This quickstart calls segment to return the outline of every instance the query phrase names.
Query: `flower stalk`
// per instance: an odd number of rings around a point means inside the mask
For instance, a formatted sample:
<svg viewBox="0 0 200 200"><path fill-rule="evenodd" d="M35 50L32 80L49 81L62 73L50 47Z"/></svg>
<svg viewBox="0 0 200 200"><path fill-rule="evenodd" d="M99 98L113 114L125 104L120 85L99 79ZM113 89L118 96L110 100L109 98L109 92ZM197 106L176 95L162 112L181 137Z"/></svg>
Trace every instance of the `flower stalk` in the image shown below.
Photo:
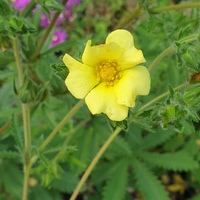
<svg viewBox="0 0 200 200"><path fill-rule="evenodd" d="M70 199L71 200L75 200L79 193L79 192L81 189L83 185L87 179L91 172L92 171L99 160L108 147L114 139L121 131L122 129L118 127L110 136L98 152L90 164L85 172L76 188L73 193Z"/></svg>
<svg viewBox="0 0 200 200"><path fill-rule="evenodd" d="M159 62L161 60L167 55L175 50L175 49L174 45L172 45L166 49L156 57L156 58L151 64L150 66L149 64L148 70L151 71ZM183 38L178 41L179 43L183 43L188 42L186 43L192 42L198 38L198 34L193 34L195 35L191 35Z"/></svg>
<svg viewBox="0 0 200 200"><path fill-rule="evenodd" d="M187 4L173 5L161 7L159 8L154 8L150 10L150 13L154 13L154 14L166 11L176 10L185 9L192 8L196 8L200 7L200 3L189 3Z"/></svg>

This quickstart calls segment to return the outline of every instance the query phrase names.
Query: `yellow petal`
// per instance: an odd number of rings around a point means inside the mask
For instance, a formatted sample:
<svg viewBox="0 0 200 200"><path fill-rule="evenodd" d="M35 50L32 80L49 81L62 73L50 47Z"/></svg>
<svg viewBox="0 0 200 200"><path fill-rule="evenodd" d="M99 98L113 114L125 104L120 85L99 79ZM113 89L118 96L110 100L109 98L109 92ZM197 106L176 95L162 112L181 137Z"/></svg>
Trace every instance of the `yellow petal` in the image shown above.
<svg viewBox="0 0 200 200"><path fill-rule="evenodd" d="M141 50L139 50L134 47L131 47L125 51L117 62L121 68L123 71L123 69L127 69L135 66L142 63L146 62L146 61Z"/></svg>
<svg viewBox="0 0 200 200"><path fill-rule="evenodd" d="M92 113L93 114L105 113L111 120L116 121L121 121L125 119L127 117L128 113L128 107L123 105L118 104L117 99L114 92L114 88L112 87L107 87L104 82L98 85L98 86L91 90L91 92L86 96L85 101L89 109Z"/></svg>
<svg viewBox="0 0 200 200"><path fill-rule="evenodd" d="M134 45L133 37L131 33L129 31L121 29L117 29L119 30L116 30L112 32L107 36L106 40L106 44L112 43L113 42L117 44L125 50L126 49L128 49Z"/></svg>
<svg viewBox="0 0 200 200"><path fill-rule="evenodd" d="M86 45L85 49L82 56L82 62L87 65L93 67L95 67L100 64L99 63L104 61L107 60L114 60L119 59L119 58L123 52L123 50L120 46L115 43L103 44L95 46L91 46L91 40L89 40Z"/></svg>
<svg viewBox="0 0 200 200"><path fill-rule="evenodd" d="M135 66L135 67L123 71L122 77L119 81L114 87L114 88L118 101L119 104L125 105L129 107L133 107L135 104L135 100L137 95L146 95L149 93L150 89L150 76L149 72L145 67L141 66Z"/></svg>
<svg viewBox="0 0 200 200"><path fill-rule="evenodd" d="M65 64L69 69L70 72L65 81L65 83L68 89L72 94L74 96L79 99L81 99L85 97L90 91L93 88L99 83L96 77L95 73L94 68L88 66L81 63L70 56L71 55L66 54L65 55L63 58L63 60Z"/></svg>

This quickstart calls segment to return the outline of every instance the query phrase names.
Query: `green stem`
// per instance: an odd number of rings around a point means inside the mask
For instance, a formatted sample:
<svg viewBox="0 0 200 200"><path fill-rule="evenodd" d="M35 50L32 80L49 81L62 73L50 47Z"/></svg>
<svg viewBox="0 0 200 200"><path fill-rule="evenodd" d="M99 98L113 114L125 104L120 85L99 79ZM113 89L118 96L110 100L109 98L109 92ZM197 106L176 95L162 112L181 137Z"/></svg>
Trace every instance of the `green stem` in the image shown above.
<svg viewBox="0 0 200 200"><path fill-rule="evenodd" d="M84 99L83 99L79 101L70 111L55 128L50 134L40 147L39 149L39 153L40 152L45 148L58 132L65 124L79 109L80 108L84 105Z"/></svg>
<svg viewBox="0 0 200 200"><path fill-rule="evenodd" d="M151 71L156 64L161 60L162 60L162 57L163 59L166 55L175 50L174 46L171 46L166 49L156 57L156 58L151 64L150 66L149 64L148 70Z"/></svg>
<svg viewBox="0 0 200 200"><path fill-rule="evenodd" d="M30 114L29 105L27 104L22 103L22 115L23 119L24 137L24 178L23 195L22 200L27 200L28 188L29 171L30 157L29 153L30 154L29 150L31 145L31 141L30 122ZM20 88L23 84L23 76L24 78L23 71L21 65L20 59L19 50L18 44L16 39L13 39L13 47L18 73L19 81Z"/></svg>
<svg viewBox="0 0 200 200"><path fill-rule="evenodd" d="M155 66L158 62L171 52L173 52L175 49L174 45L172 45L166 49L160 54L156 57L156 58L151 64L148 68L149 71L151 71ZM188 43L193 41L197 39L198 38L198 34L196 34L194 35L188 36L179 40L178 42L181 43L188 42Z"/></svg>
<svg viewBox="0 0 200 200"><path fill-rule="evenodd" d="M30 111L29 104L22 104L22 112L23 118L24 134L24 147L25 159L25 163L29 164L30 157L29 153L30 154L29 150L31 143L31 138L30 121Z"/></svg>
<svg viewBox="0 0 200 200"><path fill-rule="evenodd" d="M140 14L143 9L137 4L137 5L134 11L125 19L118 24L114 29L119 29L124 27L128 24L136 17L139 15L140 15Z"/></svg>
<svg viewBox="0 0 200 200"><path fill-rule="evenodd" d="M143 110L144 110L151 105L163 98L169 94L169 91L168 91L164 93L155 98L154 99L147 103L139 109L137 111L134 115L134 117L137 116L143 112ZM188 85L188 82L185 83L180 85L172 89L174 90L175 90L175 91Z"/></svg>
<svg viewBox="0 0 200 200"><path fill-rule="evenodd" d="M27 200L28 192L28 184L30 172L31 166L32 168L32 164L30 161L29 164L25 167L24 172L24 178L23 189L22 200Z"/></svg>
<svg viewBox="0 0 200 200"><path fill-rule="evenodd" d="M108 147L114 139L120 132L122 129L118 127L111 135L104 144L98 152L88 167L78 184L70 199L71 200L75 200L78 195L80 190L90 174L94 167Z"/></svg>
<svg viewBox="0 0 200 200"><path fill-rule="evenodd" d="M150 13L159 13L164 11L177 10L191 8L196 8L200 7L200 3L188 3L188 4L172 5L158 8L154 8L150 10Z"/></svg>
<svg viewBox="0 0 200 200"><path fill-rule="evenodd" d="M46 40L49 35L49 34L54 26L55 23L61 12L59 11L55 13L51 21L51 22L46 30L46 31L39 43L36 49L34 54L32 56L30 60L32 61L32 62L36 60ZM66 4L68 0L63 0L62 4L64 5Z"/></svg>
<svg viewBox="0 0 200 200"><path fill-rule="evenodd" d="M15 59L17 68L18 75L19 81L19 86L21 87L23 84L23 70L22 70L20 58L18 44L17 39L13 39L13 47Z"/></svg>

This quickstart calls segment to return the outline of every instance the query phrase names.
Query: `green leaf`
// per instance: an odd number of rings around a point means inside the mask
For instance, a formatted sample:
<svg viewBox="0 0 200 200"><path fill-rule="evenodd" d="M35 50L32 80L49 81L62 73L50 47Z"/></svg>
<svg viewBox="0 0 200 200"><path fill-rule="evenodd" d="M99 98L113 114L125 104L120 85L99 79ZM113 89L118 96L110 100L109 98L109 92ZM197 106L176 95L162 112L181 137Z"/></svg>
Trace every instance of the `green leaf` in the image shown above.
<svg viewBox="0 0 200 200"><path fill-rule="evenodd" d="M156 133L153 133L149 134L146 136L141 140L140 144L136 145L135 148L136 149L150 149L159 145L160 145L166 141L170 138L175 134L173 131L169 131L167 132L159 128Z"/></svg>
<svg viewBox="0 0 200 200"><path fill-rule="evenodd" d="M190 106L193 106L199 103L200 101L200 83L196 83L198 84L195 84L188 86L185 90L183 97L184 101Z"/></svg>
<svg viewBox="0 0 200 200"><path fill-rule="evenodd" d="M170 86L172 85L168 85L169 95L170 98L173 98L175 93L172 87Z"/></svg>
<svg viewBox="0 0 200 200"><path fill-rule="evenodd" d="M144 130L146 130L152 133L155 133L155 131L152 126L152 124L151 126L147 118L143 118L141 117L139 118L135 118L131 121L135 122L133 123L138 126Z"/></svg>
<svg viewBox="0 0 200 200"><path fill-rule="evenodd" d="M36 99L39 100L41 99L43 95L49 84L49 81L46 82L40 86L39 91L37 91L37 94Z"/></svg>
<svg viewBox="0 0 200 200"><path fill-rule="evenodd" d="M22 195L23 180L22 171L16 163L7 161L1 161L0 168L0 175L1 173L0 183L1 187L3 182L4 192L5 190L7 194L9 194L10 199L13 199L20 200L22 196ZM6 198L2 199L0 200L6 200L4 199Z"/></svg>
<svg viewBox="0 0 200 200"><path fill-rule="evenodd" d="M8 159L15 158L19 158L20 157L19 153L15 151L12 151L8 150L10 151L2 150L4 151L0 151L0 158L10 158Z"/></svg>
<svg viewBox="0 0 200 200"><path fill-rule="evenodd" d="M126 131L128 130L128 123L127 119L120 121L114 121L110 120L107 116L108 124L109 122L109 127L110 127L112 132L114 132L117 127L119 127Z"/></svg>
<svg viewBox="0 0 200 200"><path fill-rule="evenodd" d="M52 64L51 67L52 68L54 69L54 73L55 75L63 80L65 80L68 74L69 74L69 70L68 69L65 65L64 63L60 63L58 64Z"/></svg>
<svg viewBox="0 0 200 200"><path fill-rule="evenodd" d="M124 199L125 195L127 182L128 176L128 160L122 159L116 164L114 172L111 175L111 176L107 182L106 186L104 187L103 196L103 200L109 200L113 199L116 200L120 200Z"/></svg>
<svg viewBox="0 0 200 200"><path fill-rule="evenodd" d="M0 52L0 67L1 65L4 66L14 61L15 60L14 55L12 51L7 50L8 51L3 52ZM1 75L3 74L2 72Z"/></svg>
<svg viewBox="0 0 200 200"><path fill-rule="evenodd" d="M11 29L14 33L18 33L21 32L23 25L23 20L15 17L13 19L12 17L9 21L9 25Z"/></svg>
<svg viewBox="0 0 200 200"><path fill-rule="evenodd" d="M117 152L117 155L124 155L124 154L129 155L133 152L132 151L130 146L126 140L120 136L117 136L114 140L110 146L110 149L109 147L108 152L110 151L114 151L112 152L116 155Z"/></svg>
<svg viewBox="0 0 200 200"><path fill-rule="evenodd" d="M116 165L117 166L116 162L117 163L119 162L118 158L116 159L111 162L107 162L107 160L104 161L104 160L99 163L100 164L96 166L93 173L91 175L91 182L96 185L97 184L98 184L107 180L115 170Z"/></svg>
<svg viewBox="0 0 200 200"><path fill-rule="evenodd" d="M77 148L79 150L75 152L76 159L83 163L85 164L83 165L87 165L89 162L92 154L93 148L93 131L92 129L88 129L87 131L80 132L82 130L79 130L79 135L80 134L82 134L80 138L78 138L77 144ZM84 171L85 167L76 165L73 169L75 174L79 174Z"/></svg>
<svg viewBox="0 0 200 200"><path fill-rule="evenodd" d="M59 196L61 195L55 192L56 191L51 191L43 187L40 187L39 184L34 187L30 187L31 191L30 195L29 196L29 200L61 200L64 198L60 197Z"/></svg>
<svg viewBox="0 0 200 200"><path fill-rule="evenodd" d="M8 27L7 20L3 20L5 21L0 21L0 34L6 35L8 31Z"/></svg>
<svg viewBox="0 0 200 200"><path fill-rule="evenodd" d="M168 170L181 171L185 171L194 169L198 168L199 165L198 162L193 159L190 155L183 151L178 151L180 152L170 153L162 153L164 154L155 153L143 152L138 153L139 157L151 164L154 165L161 167Z"/></svg>
<svg viewBox="0 0 200 200"><path fill-rule="evenodd" d="M166 191L163 186L154 174L147 168L145 164L140 161L136 159L134 160L133 160L132 164L134 171L134 175L136 179L136 184L138 188L138 189L147 200L170 200Z"/></svg>
<svg viewBox="0 0 200 200"><path fill-rule="evenodd" d="M9 3L7 3L3 0L1 0L0 3L0 15L4 17L8 17L11 13L11 10L8 4Z"/></svg>
<svg viewBox="0 0 200 200"><path fill-rule="evenodd" d="M188 49L183 55L183 58L186 62L187 67L191 68L195 70L196 69L197 71L198 67L199 59L199 54L198 50L194 48L195 49L190 49L192 48Z"/></svg>
<svg viewBox="0 0 200 200"><path fill-rule="evenodd" d="M198 194L189 199L190 200L200 200L200 194Z"/></svg>
<svg viewBox="0 0 200 200"><path fill-rule="evenodd" d="M64 172L60 178L59 179L55 179L52 184L52 188L55 189L60 190L58 191L72 193L77 185L79 181L77 176L76 178L73 173L68 172Z"/></svg>
<svg viewBox="0 0 200 200"><path fill-rule="evenodd" d="M37 31L37 29L34 24L29 21L30 20L23 19L23 28L22 29L23 33L36 33Z"/></svg>

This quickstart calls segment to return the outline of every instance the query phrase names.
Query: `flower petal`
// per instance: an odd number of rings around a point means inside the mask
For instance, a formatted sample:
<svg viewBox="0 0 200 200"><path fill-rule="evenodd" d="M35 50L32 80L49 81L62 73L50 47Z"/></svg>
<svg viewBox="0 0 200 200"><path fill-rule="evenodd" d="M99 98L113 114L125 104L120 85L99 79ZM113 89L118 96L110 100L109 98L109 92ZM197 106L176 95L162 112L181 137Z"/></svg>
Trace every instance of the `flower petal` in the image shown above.
<svg viewBox="0 0 200 200"><path fill-rule="evenodd" d="M145 67L141 66L135 66L134 68L128 69L123 71L122 77L118 83L114 86L115 91L118 101L119 104L125 105L129 107L133 107L135 104L135 100L137 95L146 95L149 93L150 89L150 76L149 72Z"/></svg>
<svg viewBox="0 0 200 200"><path fill-rule="evenodd" d="M87 65L92 67L96 67L101 62L107 60L114 60L119 59L119 58L122 54L123 53L123 49L117 44L112 42L108 44L103 44L95 46L91 46L91 40L89 40L86 45L85 49L82 56L82 62Z"/></svg>
<svg viewBox="0 0 200 200"><path fill-rule="evenodd" d="M116 121L121 121L125 119L127 117L128 113L128 107L123 105L118 104L117 99L114 92L114 88L112 87L107 87L104 82L98 85L98 86L91 90L91 92L86 96L85 101L89 109L92 113L93 114L105 113L111 120Z"/></svg>
<svg viewBox="0 0 200 200"><path fill-rule="evenodd" d="M113 42L117 44L125 50L125 49L129 49L130 47L134 46L133 36L132 35L129 31L121 29L117 29L119 30L116 30L112 32L107 36L106 40L106 44L112 43Z"/></svg>
<svg viewBox="0 0 200 200"><path fill-rule="evenodd" d="M85 97L90 91L90 90L96 86L99 82L96 77L95 73L94 68L88 66L81 63L70 56L71 55L66 54L65 55L63 58L63 60L65 64L69 69L70 72L65 81L65 83L68 89L72 94L74 96L79 99L81 99Z"/></svg>
<svg viewBox="0 0 200 200"><path fill-rule="evenodd" d="M117 62L121 68L122 70L130 68L142 63L146 62L146 61L141 50L139 50L134 47L131 47L125 51L120 58L120 59L117 60Z"/></svg>

